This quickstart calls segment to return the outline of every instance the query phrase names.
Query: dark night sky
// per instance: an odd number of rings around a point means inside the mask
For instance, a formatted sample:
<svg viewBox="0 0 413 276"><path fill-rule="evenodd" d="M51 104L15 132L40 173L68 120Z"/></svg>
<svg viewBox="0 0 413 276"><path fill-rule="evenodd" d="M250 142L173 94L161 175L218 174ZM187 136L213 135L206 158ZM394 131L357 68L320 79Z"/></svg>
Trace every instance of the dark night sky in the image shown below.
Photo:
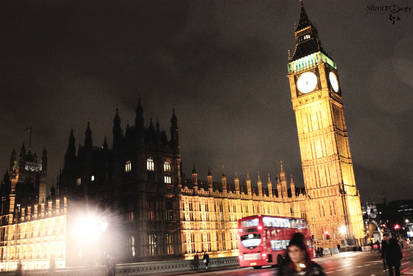
<svg viewBox="0 0 413 276"><path fill-rule="evenodd" d="M286 76L287 50L294 47L293 29L299 14L298 1L253 0L245 1L170 0L158 1L2 1L0 11L0 111L0 168L7 168L12 148L19 149L25 138L24 127L33 126L33 149L39 153L44 145L49 151L49 183L53 183L62 164L70 127L74 128L77 143L83 142L87 120L91 122L94 144L101 144L106 134L111 144L112 121L116 106L120 111L123 127L133 122L138 95L142 97L146 120L159 118L162 128L168 128L172 107L176 108L180 128L181 150L185 172L189 173L194 162L203 177L209 165L217 176L224 169L227 175L248 170L255 176L257 171L277 173L279 169L279 160L285 160L287 173L294 173L298 185L302 185L301 167L295 121L290 101L289 85ZM400 14L401 20L393 25L388 20L388 14L368 11L367 4L398 4L402 6L413 6L412 1L344 1L306 0L305 5L310 18L318 29L323 46L335 60L339 69L357 183L363 200L379 200L384 194L390 199L413 198L413 169L411 140L413 111L413 12Z"/></svg>

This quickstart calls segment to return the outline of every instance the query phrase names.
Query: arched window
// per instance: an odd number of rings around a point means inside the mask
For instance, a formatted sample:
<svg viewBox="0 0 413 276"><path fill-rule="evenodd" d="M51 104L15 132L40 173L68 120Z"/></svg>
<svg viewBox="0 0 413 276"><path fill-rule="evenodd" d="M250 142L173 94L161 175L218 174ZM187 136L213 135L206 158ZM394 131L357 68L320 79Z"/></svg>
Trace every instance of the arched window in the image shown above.
<svg viewBox="0 0 413 276"><path fill-rule="evenodd" d="M152 158L148 158L147 161L147 170L150 171L154 171L154 162Z"/></svg>
<svg viewBox="0 0 413 276"><path fill-rule="evenodd" d="M171 176L164 176L164 183L169 184L171 184Z"/></svg>
<svg viewBox="0 0 413 276"><path fill-rule="evenodd" d="M125 172L131 172L131 170L132 166L131 161L126 161L125 166Z"/></svg>
<svg viewBox="0 0 413 276"><path fill-rule="evenodd" d="M164 164L164 172L170 172L171 170L171 166L169 162L167 161L165 161Z"/></svg>

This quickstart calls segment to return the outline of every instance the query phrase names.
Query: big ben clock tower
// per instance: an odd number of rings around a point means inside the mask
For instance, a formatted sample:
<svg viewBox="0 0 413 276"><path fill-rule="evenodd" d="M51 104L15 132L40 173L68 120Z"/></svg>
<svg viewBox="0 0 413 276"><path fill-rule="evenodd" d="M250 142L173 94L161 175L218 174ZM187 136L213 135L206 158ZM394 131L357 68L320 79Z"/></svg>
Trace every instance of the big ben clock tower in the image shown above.
<svg viewBox="0 0 413 276"><path fill-rule="evenodd" d="M300 1L301 8L299 22L295 31L296 46L294 52L289 56L288 71L292 103L296 118L302 165L304 182L308 198L308 209L307 216L312 232L321 246L327 247L355 241L360 242L364 235L364 229L359 194L355 181L348 137L348 133L343 110L343 95L339 76L336 64L322 47L317 30L310 21L307 15L302 1Z"/></svg>

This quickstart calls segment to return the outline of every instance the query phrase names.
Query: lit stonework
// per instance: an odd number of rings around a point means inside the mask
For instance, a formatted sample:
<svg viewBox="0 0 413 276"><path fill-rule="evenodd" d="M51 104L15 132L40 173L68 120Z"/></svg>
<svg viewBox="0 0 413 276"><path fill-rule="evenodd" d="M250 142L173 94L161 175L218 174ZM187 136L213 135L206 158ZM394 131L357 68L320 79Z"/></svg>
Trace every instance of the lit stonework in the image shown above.
<svg viewBox="0 0 413 276"><path fill-rule="evenodd" d="M6 271L15 270L20 261L24 270L35 269L47 269L53 262L56 268L62 268L66 266L66 224L67 202L65 197L62 202L58 199L54 201L48 201L47 206L43 203L20 209L19 213L13 214L13 221L9 224L0 226L0 271Z"/></svg>
<svg viewBox="0 0 413 276"><path fill-rule="evenodd" d="M209 172L206 183L199 182L197 172L193 169L192 180L181 188L180 195L180 210L182 251L187 259L191 259L195 252L207 251L213 257L233 256L238 255L238 227L237 222L240 218L257 214L276 215L292 217L301 217L305 218L306 196L297 191L291 177L290 187L288 187L284 170L281 165L281 173L275 186L272 182L269 175L263 180L259 175L254 188L248 174L242 186L236 174L230 186L227 181L227 177L222 175L220 183L214 183Z"/></svg>
<svg viewBox="0 0 413 276"><path fill-rule="evenodd" d="M348 240L356 239L360 241L365 236L363 224L359 193L357 189L354 176L346 123L344 118L342 93L338 78L337 66L322 48L316 28L310 22L301 1L301 9L300 20L295 32L296 46L293 54L289 56L288 75L291 91L292 106L295 111L305 187L309 200L307 217L310 224L311 231L324 247ZM332 240L325 240L328 234Z"/></svg>

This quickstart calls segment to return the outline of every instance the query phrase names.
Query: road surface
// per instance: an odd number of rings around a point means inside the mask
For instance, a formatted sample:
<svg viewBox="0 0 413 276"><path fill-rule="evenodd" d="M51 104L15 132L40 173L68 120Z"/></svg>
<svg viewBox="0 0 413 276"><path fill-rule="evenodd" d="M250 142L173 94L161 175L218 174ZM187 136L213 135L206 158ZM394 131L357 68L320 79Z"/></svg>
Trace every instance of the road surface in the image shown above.
<svg viewBox="0 0 413 276"><path fill-rule="evenodd" d="M337 255L314 259L323 267L327 275L336 276L381 276L388 275L388 272L383 270L383 263L378 252L344 252ZM240 275L263 276L277 275L277 269L271 268L256 269L248 268L240 268L236 269L206 272L199 272L202 276L215 275L236 276ZM413 247L403 250L403 257L401 269L402 275L413 275ZM184 274L172 274L175 275L187 275L191 273L186 273Z"/></svg>

